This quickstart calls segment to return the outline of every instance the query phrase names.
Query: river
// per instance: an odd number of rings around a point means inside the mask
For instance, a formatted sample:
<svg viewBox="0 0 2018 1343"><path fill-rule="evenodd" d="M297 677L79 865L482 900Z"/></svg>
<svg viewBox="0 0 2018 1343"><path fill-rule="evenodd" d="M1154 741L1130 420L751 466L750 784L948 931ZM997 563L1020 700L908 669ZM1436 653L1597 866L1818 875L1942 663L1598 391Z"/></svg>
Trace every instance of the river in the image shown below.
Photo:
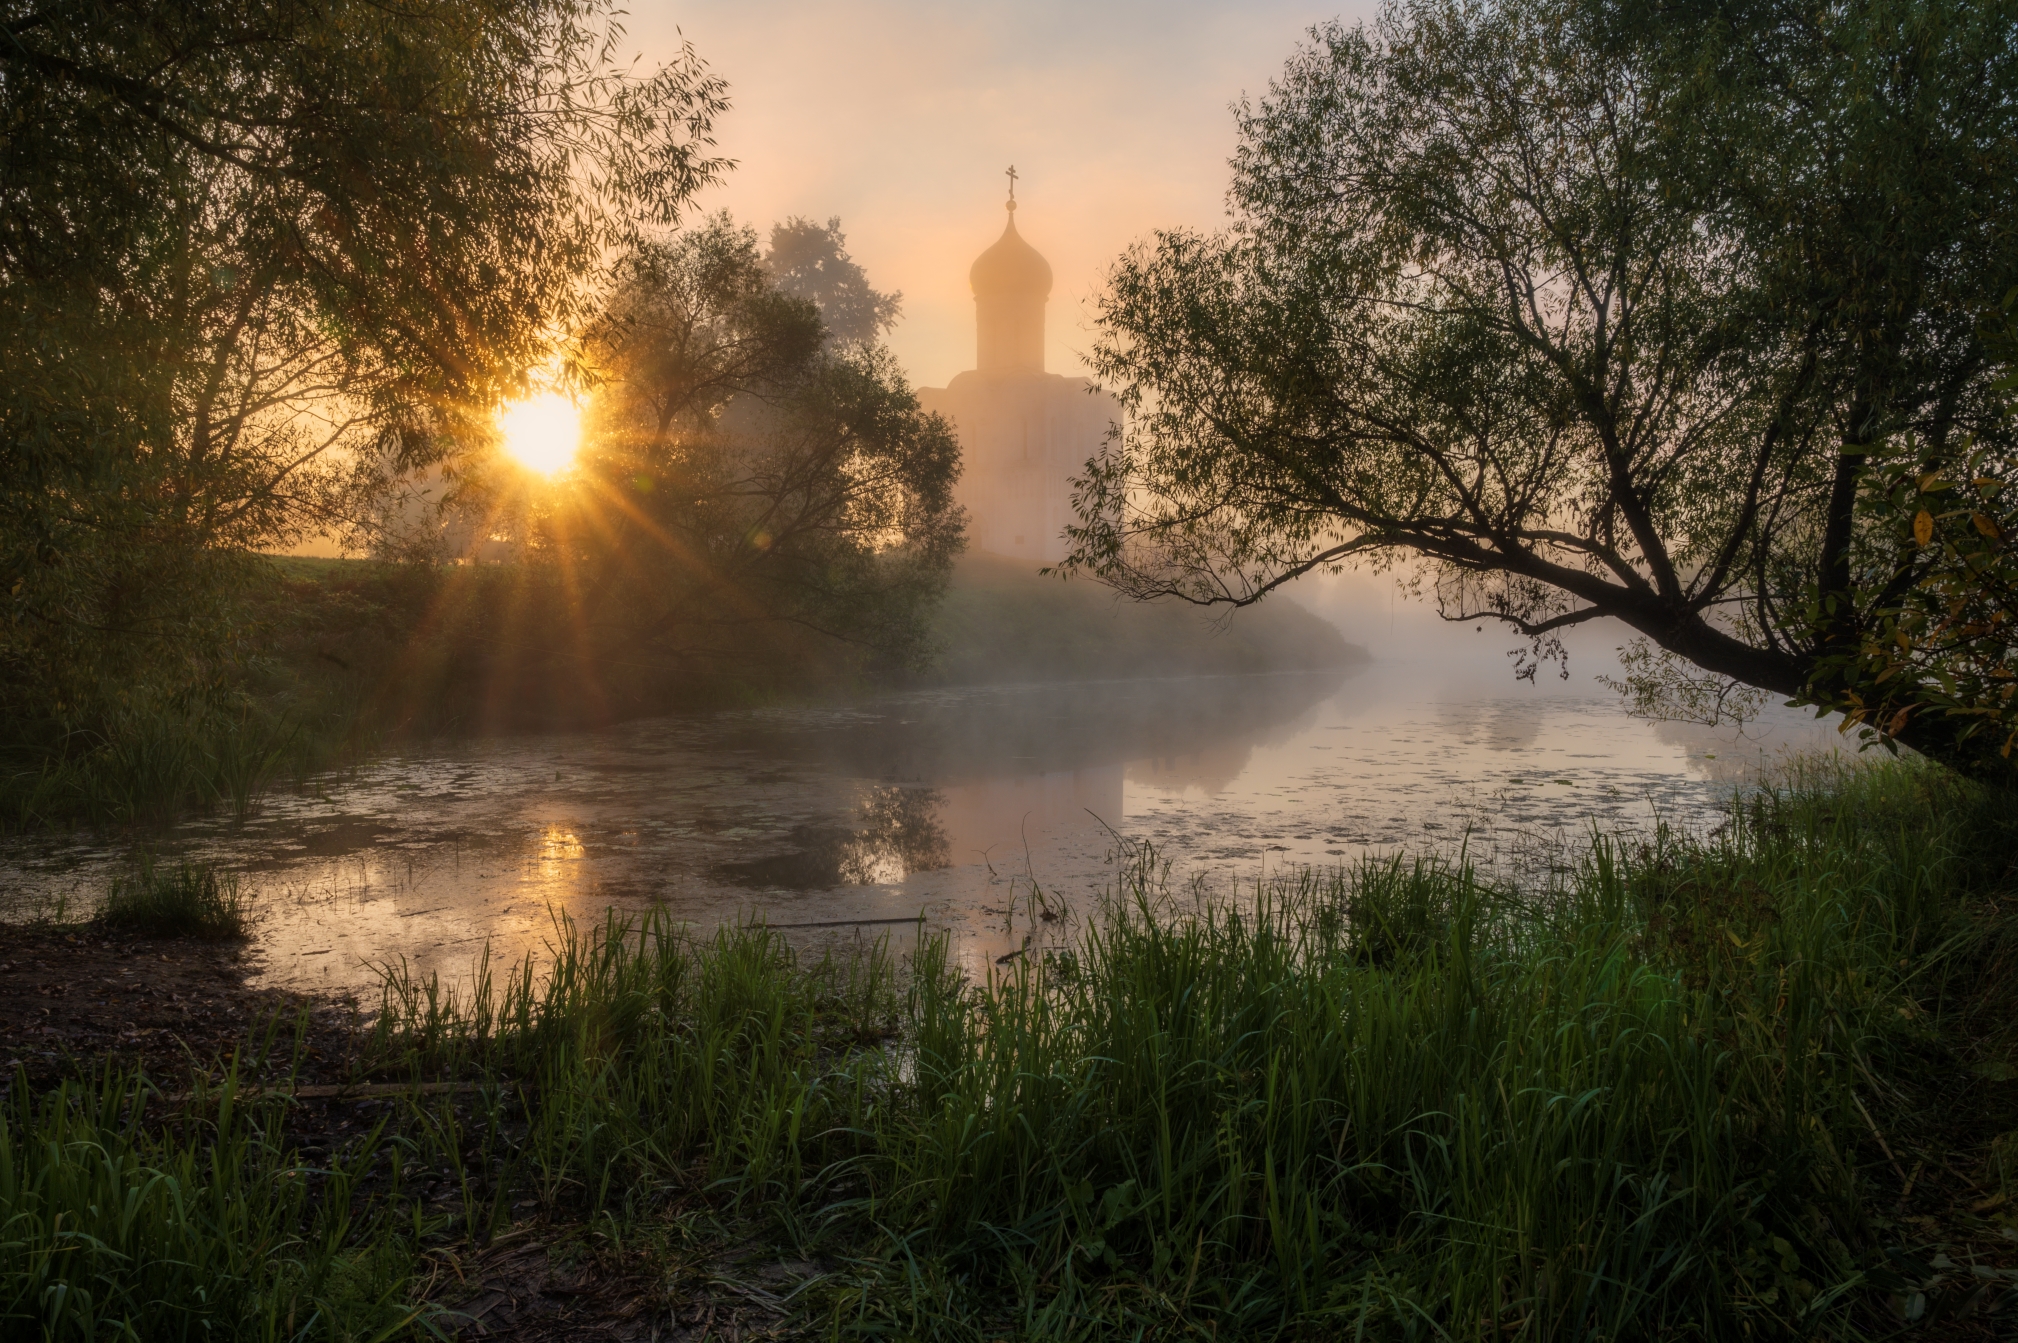
<svg viewBox="0 0 2018 1343"><path fill-rule="evenodd" d="M247 821L203 817L144 838L159 860L198 859L234 870L253 899L257 974L286 987L367 992L390 961L460 979L488 942L494 957L539 953L562 916L580 922L656 906L698 926L758 916L803 940L913 934L918 918L947 931L975 971L1069 926L1111 887L1122 847L1154 844L1182 888L1197 880L1214 889L1303 865L1351 864L1372 853L1459 847L1500 874L1531 878L1585 842L1593 829L1645 834L1657 820L1699 831L1714 825L1732 784L1788 753L1835 746L1836 733L1792 711L1777 709L1742 733L1635 721L1601 688L1532 687L1430 659L1382 662L1341 673L983 687L915 692L840 706L752 710L641 721L591 733L481 740L412 751L272 794ZM89 908L135 847L77 835L14 842L0 860L0 912Z"/></svg>

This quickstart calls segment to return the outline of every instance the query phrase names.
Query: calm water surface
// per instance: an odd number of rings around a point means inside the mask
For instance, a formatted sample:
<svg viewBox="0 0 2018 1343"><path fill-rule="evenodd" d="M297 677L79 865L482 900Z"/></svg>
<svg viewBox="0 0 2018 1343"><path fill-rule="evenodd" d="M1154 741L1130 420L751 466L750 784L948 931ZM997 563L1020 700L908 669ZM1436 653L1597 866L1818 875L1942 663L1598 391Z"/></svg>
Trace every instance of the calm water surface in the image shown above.
<svg viewBox="0 0 2018 1343"><path fill-rule="evenodd" d="M699 925L755 914L806 939L911 933L919 916L949 931L975 969L1068 928L1112 883L1119 846L1149 841L1183 882L1197 876L1220 887L1272 871L1412 848L1459 845L1504 873L1530 872L1592 830L1648 830L1656 820L1704 829L1735 780L1788 752L1834 745L1834 732L1786 710L1740 734L1630 720L1609 692L1534 688L1428 661L1376 663L1356 673L970 688L903 695L841 707L764 710L653 720L588 734L493 740L405 755L271 797L253 819L194 821L149 840L159 856L198 858L236 869L255 900L261 974L300 988L367 989L388 960L459 979L488 940L495 956L539 951L561 917L597 921L606 909L661 908ZM20 915L61 899L88 908L132 851L80 837L15 846L0 859L0 907Z"/></svg>

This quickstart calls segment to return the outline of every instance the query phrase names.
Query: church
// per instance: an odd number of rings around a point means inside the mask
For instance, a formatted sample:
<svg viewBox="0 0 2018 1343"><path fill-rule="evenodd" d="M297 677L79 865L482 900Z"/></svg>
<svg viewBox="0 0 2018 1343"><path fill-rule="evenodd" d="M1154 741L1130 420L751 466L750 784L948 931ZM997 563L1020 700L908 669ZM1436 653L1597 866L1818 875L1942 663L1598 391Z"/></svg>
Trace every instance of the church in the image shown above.
<svg viewBox="0 0 2018 1343"><path fill-rule="evenodd" d="M1045 309L1054 279L1048 261L1018 234L1012 168L1007 222L1001 237L975 260L969 273L976 314L976 365L941 388L918 388L919 403L953 422L963 449L964 469L957 496L969 513L968 541L973 550L1044 564L1060 561L1068 550L1063 531L1074 519L1070 481L1099 450L1111 427L1122 419L1119 403L1084 379L1045 372Z"/></svg>

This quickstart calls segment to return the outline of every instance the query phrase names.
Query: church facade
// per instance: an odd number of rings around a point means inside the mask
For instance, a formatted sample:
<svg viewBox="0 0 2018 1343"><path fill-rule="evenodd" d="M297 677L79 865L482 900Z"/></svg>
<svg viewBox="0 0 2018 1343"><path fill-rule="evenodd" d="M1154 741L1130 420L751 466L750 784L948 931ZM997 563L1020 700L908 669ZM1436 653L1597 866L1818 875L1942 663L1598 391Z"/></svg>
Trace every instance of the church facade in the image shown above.
<svg viewBox="0 0 2018 1343"><path fill-rule="evenodd" d="M1084 380L1044 371L1044 317L1053 278L1049 263L1018 234L1012 180L1007 223L1001 237L972 264L970 282L976 305L976 362L943 388L921 388L916 395L925 409L943 414L955 427L962 445L964 469L957 496L969 512L970 548L1039 564L1054 563L1066 554L1065 527L1074 520L1070 481L1099 450L1111 427L1122 419L1119 403Z"/></svg>

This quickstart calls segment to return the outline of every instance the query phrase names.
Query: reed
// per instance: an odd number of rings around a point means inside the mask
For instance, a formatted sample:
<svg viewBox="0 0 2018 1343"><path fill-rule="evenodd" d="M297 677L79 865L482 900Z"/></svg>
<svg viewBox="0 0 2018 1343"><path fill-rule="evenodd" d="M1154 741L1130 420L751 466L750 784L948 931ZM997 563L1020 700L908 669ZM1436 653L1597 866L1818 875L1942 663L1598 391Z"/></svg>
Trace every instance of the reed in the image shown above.
<svg viewBox="0 0 2018 1343"><path fill-rule="evenodd" d="M113 880L95 921L105 928L151 936L187 936L210 940L228 940L244 937L248 921L247 901L234 874L221 872L206 865L185 862L158 868L151 859L143 859L133 873Z"/></svg>
<svg viewBox="0 0 2018 1343"><path fill-rule="evenodd" d="M28 831L84 824L110 828L166 823L192 811L222 811L243 820L291 763L298 772L333 755L333 749L305 739L299 725L239 701L222 706L151 703L143 699L92 734L81 733L61 747L7 742L0 752L0 830Z"/></svg>

